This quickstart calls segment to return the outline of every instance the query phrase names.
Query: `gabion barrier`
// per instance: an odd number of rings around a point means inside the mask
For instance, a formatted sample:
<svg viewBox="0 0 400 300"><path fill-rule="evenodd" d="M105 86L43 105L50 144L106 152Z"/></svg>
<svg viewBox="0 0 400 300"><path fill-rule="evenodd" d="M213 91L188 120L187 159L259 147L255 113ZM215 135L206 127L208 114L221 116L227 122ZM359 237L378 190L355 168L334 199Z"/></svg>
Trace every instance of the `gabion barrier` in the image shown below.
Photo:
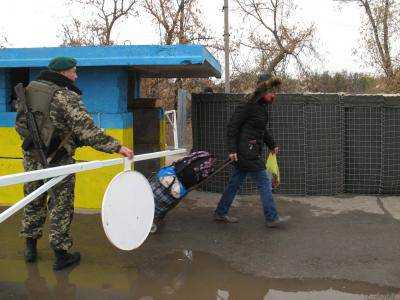
<svg viewBox="0 0 400 300"><path fill-rule="evenodd" d="M366 194L400 194L400 97L395 95L352 95L330 94L280 94L276 103L269 107L269 128L281 150L278 159L281 171L282 183L276 193L302 195L331 195L343 193ZM216 155L220 162L227 158L226 137L226 126L231 115L244 98L244 94L192 94L192 105L193 148L206 150ZM231 170L228 169L206 184L201 189L214 192L222 192L228 181ZM256 192L256 188L249 178L239 193L252 194Z"/></svg>

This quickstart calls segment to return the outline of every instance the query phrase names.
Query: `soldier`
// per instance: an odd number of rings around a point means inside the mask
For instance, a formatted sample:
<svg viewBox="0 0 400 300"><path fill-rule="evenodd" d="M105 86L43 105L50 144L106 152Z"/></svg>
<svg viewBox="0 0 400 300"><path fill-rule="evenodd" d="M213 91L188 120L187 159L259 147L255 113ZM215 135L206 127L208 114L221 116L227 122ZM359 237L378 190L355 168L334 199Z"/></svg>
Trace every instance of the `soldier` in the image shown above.
<svg viewBox="0 0 400 300"><path fill-rule="evenodd" d="M107 135L94 124L81 99L82 93L74 83L77 78L76 67L77 62L74 58L66 57L56 57L50 61L48 69L41 72L38 77L26 87L26 102L34 113L42 141L45 147L45 153L50 167L75 163L73 158L76 148L83 146L89 146L100 151L110 153L119 153L126 157L133 158L133 151L123 146L115 139ZM22 222L21 236L26 238L25 261L30 262L35 262L37 258L37 241L42 235L42 229L48 210L50 219L49 234L50 245L55 254L54 270L60 270L80 261L80 252L71 253L67 252L73 244L70 230L74 209L74 193L75 175L70 175L50 190L49 199L45 194L33 201L25 207ZM23 140L23 161L25 172L45 168L40 158L38 152L33 145L31 135L27 125L26 114L21 105L17 105L16 129ZM38 188L44 182L32 182L24 184L24 192L26 196Z"/></svg>

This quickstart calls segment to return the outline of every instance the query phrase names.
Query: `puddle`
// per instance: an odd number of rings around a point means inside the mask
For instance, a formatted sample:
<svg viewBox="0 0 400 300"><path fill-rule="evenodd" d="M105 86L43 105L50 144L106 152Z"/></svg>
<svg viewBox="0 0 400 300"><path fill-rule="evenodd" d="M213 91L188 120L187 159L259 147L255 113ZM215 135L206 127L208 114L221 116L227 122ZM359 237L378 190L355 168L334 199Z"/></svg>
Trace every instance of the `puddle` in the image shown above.
<svg viewBox="0 0 400 300"><path fill-rule="evenodd" d="M356 299L377 300L400 299L400 289L372 285L367 283L329 280L313 280L267 279L244 274L236 271L219 258L206 253L184 250L166 256L148 263L134 267L117 267L112 264L99 266L90 264L84 262L74 269L57 273L51 271L51 261L41 261L37 264L27 265L21 261L9 262L14 267L0 274L0 299L135 299L142 300L175 299L181 300L214 299L219 300L248 299L273 300L287 300L296 299L303 300L324 299L328 300L345 299L351 300Z"/></svg>

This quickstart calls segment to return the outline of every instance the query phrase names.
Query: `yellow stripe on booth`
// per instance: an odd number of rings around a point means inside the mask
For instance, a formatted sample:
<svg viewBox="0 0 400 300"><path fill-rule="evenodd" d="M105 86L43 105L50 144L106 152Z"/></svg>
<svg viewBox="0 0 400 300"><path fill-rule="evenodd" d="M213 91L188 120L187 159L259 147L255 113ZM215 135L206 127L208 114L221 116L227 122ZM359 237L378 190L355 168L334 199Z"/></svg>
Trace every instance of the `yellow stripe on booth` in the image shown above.
<svg viewBox="0 0 400 300"><path fill-rule="evenodd" d="M108 184L115 175L123 170L123 166L121 165L80 173L77 174L77 180L75 190L75 208L92 208L96 209L100 208L104 192ZM6 147L1 146L0 153L0 176L23 172L22 159L11 159L14 157L21 158L20 141L18 135L13 128L0 128L0 136L6 141L11 141ZM5 205L10 205L21 199L23 195L22 185L16 185L12 186L0 187L0 204ZM121 157L117 154L109 154L100 152L88 147L83 147L76 152L75 159L79 161L103 160L112 158ZM133 128L125 129L106 129L105 132L122 142L126 146L132 148L133 142Z"/></svg>
<svg viewBox="0 0 400 300"><path fill-rule="evenodd" d="M0 127L0 139L1 143L0 150L0 157L21 158L22 156L21 146L22 142L18 134L13 127Z"/></svg>
<svg viewBox="0 0 400 300"><path fill-rule="evenodd" d="M0 205L9 205L13 204L17 201L21 200L23 197L23 184L18 184L20 185L16 185L0 187ZM22 159L6 159L0 158L0 176L23 172L24 171L22 163Z"/></svg>

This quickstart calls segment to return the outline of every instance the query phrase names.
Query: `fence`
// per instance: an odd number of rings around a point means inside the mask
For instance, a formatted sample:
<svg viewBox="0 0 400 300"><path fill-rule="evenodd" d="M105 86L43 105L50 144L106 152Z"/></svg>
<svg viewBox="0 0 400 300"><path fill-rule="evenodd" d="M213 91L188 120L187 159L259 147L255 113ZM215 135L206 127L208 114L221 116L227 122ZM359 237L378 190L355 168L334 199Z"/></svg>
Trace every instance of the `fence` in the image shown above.
<svg viewBox="0 0 400 300"><path fill-rule="evenodd" d="M282 184L276 192L284 194L311 195L332 195L342 193L369 194L400 194L400 95L352 95L330 94L279 94L277 103L269 107L269 128L281 150L279 158L282 180ZM206 150L215 154L220 161L227 157L226 141L226 126L233 111L243 101L244 95L240 94L193 94L192 99L193 148ZM229 178L230 170L226 170L218 177L212 180L202 188L207 191L222 192ZM240 192L244 194L252 194L257 190L249 178Z"/></svg>

